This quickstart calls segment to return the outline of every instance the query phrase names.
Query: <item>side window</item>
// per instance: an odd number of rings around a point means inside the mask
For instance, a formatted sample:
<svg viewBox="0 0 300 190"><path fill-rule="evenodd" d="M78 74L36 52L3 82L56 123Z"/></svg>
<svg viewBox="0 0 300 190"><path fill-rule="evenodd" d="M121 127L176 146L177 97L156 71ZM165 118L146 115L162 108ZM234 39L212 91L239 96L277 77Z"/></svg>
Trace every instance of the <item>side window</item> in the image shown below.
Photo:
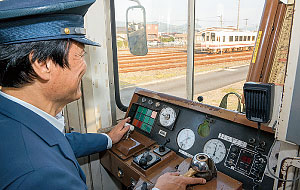
<svg viewBox="0 0 300 190"><path fill-rule="evenodd" d="M200 40L205 41L205 33L202 33L201 37L202 35L202 39Z"/></svg>
<svg viewBox="0 0 300 190"><path fill-rule="evenodd" d="M211 41L215 41L215 33L211 33Z"/></svg>
<svg viewBox="0 0 300 190"><path fill-rule="evenodd" d="M240 8L238 2L239 1L231 0L216 0L212 1L196 0L195 15L195 21L196 25L195 36L198 32L210 32L217 35L211 35L212 41L225 42L227 43L208 43L206 42L201 44L196 42L195 46L195 55L210 57L204 61L202 61L195 59L195 69L194 100L197 100L198 96L203 96L203 103L219 107L223 97L228 93L234 92L240 96L242 95L242 88L247 76L249 65L251 61L253 47L255 43L252 36L256 36L265 1L263 0L240 1ZM230 95L228 99L227 109L235 110L237 109L238 99L235 95ZM210 74L205 74L208 70ZM203 73L199 75L202 71Z"/></svg>
<svg viewBox="0 0 300 190"><path fill-rule="evenodd" d="M194 101L199 95L204 97L203 103L212 105L219 106L222 98L227 92L235 92L240 95L242 91L242 85L247 75L247 69L251 59L252 53L249 49L253 49L255 37L256 36L264 4L264 0L240 1L239 8L236 0L217 0L213 1L195 0L195 14L194 75ZM173 95L179 97L186 98L186 86L185 81L186 77L187 53L188 15L188 0L150 0L139 0L138 2L145 8L146 16L146 34L148 50L148 54L144 56L135 56L130 53L128 46L128 42L126 26L126 10L130 7L138 5L137 1L125 0L115 0L115 12L117 55L121 96L121 99L124 105L128 105L136 86ZM252 40L247 47L241 46L245 35L252 36ZM224 42L225 35L226 48L221 45L216 45L217 37L219 42ZM245 18L249 19L247 25L243 20ZM199 41L197 36L201 36ZM213 83L208 83L208 81L213 81ZM240 15L236 15L239 11ZM240 18L239 22L236 18Z"/></svg>

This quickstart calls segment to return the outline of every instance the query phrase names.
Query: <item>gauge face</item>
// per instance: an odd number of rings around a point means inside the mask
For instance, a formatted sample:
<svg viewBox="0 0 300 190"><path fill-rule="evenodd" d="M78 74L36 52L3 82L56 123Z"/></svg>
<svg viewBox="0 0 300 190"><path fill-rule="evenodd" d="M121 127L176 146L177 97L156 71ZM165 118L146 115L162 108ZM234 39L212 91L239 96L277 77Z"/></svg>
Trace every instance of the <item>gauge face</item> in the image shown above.
<svg viewBox="0 0 300 190"><path fill-rule="evenodd" d="M177 139L177 143L180 149L185 150L186 150L190 149L193 145L195 141L195 136L194 132L190 129L182 129L178 134Z"/></svg>
<svg viewBox="0 0 300 190"><path fill-rule="evenodd" d="M203 152L209 155L216 164L221 162L225 157L226 153L226 148L224 144L224 143L217 139L212 139L208 141L207 141L205 145L204 144Z"/></svg>
<svg viewBox="0 0 300 190"><path fill-rule="evenodd" d="M165 127L169 127L170 126L175 122L176 118L176 113L174 109L170 107L165 107L167 108L163 108L160 113L159 118L160 124Z"/></svg>

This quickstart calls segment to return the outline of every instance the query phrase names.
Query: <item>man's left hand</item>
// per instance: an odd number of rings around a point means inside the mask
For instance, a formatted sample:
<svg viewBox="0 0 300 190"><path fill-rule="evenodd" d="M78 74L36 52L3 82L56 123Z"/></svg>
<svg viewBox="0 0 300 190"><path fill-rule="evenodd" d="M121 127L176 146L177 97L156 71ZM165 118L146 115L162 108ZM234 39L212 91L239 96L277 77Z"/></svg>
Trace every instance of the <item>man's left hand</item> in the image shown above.
<svg viewBox="0 0 300 190"><path fill-rule="evenodd" d="M108 134L108 135L111 139L112 140L112 144L114 144L120 141L121 139L124 135L129 129L131 127L127 126L124 126L126 122L129 122L130 120L129 116L128 118L125 119L118 123Z"/></svg>

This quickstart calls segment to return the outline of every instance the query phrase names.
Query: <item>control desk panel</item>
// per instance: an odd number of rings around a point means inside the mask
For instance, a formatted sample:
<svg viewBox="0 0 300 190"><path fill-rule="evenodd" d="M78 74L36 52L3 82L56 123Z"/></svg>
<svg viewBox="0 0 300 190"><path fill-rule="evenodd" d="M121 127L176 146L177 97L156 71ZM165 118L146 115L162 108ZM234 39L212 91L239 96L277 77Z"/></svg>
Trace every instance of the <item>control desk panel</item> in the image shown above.
<svg viewBox="0 0 300 190"><path fill-rule="evenodd" d="M273 179L265 175L267 160L267 156L274 139L274 134L266 127L262 126L259 138L256 124L247 120L244 115L238 113L175 97L142 89L137 89L133 97L126 115L132 118L130 124L134 126L135 130L130 137L132 140L126 144L125 142L112 148L112 152L117 156L120 162L127 162L127 165L134 167L131 172L135 173L134 170L139 170L137 178L143 177L147 182L147 175L151 176L154 171L156 178L162 173L157 171L153 168L162 168L172 164L171 160L177 159L178 162L172 171L178 170L178 166L185 158L191 158L198 153L204 153L210 156L214 162L218 171L242 183L242 189L272 189L273 183ZM139 173L143 173L142 177Z"/></svg>

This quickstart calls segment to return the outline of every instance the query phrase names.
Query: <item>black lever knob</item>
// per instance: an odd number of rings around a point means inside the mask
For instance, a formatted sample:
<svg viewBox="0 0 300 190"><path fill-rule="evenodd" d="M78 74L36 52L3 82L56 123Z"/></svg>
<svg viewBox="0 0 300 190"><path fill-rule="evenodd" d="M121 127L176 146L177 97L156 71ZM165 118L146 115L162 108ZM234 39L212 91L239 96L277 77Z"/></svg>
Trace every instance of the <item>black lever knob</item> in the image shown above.
<svg viewBox="0 0 300 190"><path fill-rule="evenodd" d="M147 162L147 161L145 158L141 158L139 161L139 165L142 166L146 166Z"/></svg>
<svg viewBox="0 0 300 190"><path fill-rule="evenodd" d="M204 101L203 100L203 96L198 96L197 100L200 102Z"/></svg>
<svg viewBox="0 0 300 190"><path fill-rule="evenodd" d="M162 152L166 151L165 150L165 146L161 145L159 147L159 151Z"/></svg>
<svg viewBox="0 0 300 190"><path fill-rule="evenodd" d="M146 153L145 151L139 161L139 165L142 166L146 166L148 161L149 161L153 158L152 157L149 153L149 151L146 151Z"/></svg>
<svg viewBox="0 0 300 190"><path fill-rule="evenodd" d="M171 139L167 138L164 144L159 146L159 150L160 152L164 152L165 150L165 148L166 144L170 142L170 140Z"/></svg>

